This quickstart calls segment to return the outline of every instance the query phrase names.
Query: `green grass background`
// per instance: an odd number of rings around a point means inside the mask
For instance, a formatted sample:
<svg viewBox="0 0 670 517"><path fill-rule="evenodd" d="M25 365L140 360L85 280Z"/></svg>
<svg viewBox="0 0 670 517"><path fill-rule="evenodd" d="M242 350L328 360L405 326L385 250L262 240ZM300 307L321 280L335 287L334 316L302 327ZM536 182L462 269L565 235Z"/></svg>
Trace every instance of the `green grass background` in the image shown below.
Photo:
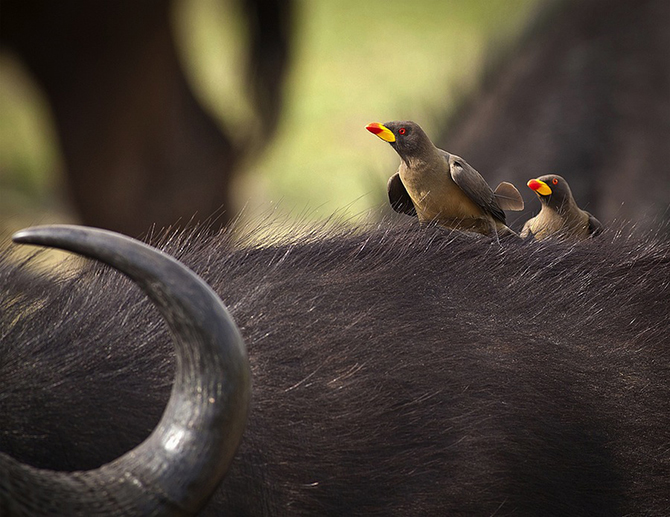
<svg viewBox="0 0 670 517"><path fill-rule="evenodd" d="M297 2L293 62L286 89L286 102L278 133L268 148L249 159L236 187L239 208L244 207L248 217L272 210L323 219L335 212L354 218L385 203L385 183L397 167L398 159L390 147L363 129L368 122L413 118L430 134L435 131L464 95L475 91L488 53L499 48L513 46L541 0L417 0L413 2L393 0L301 0ZM74 221L62 191L62 163L48 105L23 68L6 52L0 54L0 217L4 230L38 222ZM245 139L258 122L246 93L243 65L246 32L234 3L224 0L179 0L174 7L174 26L183 63L196 94L233 138Z"/></svg>

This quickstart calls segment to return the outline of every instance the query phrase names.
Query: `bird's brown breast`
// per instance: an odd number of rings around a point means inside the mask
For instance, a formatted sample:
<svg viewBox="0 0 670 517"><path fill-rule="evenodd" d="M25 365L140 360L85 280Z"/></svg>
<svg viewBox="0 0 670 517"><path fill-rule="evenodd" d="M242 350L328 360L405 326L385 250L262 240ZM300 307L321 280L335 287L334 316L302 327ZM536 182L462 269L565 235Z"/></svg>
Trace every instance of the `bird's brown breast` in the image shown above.
<svg viewBox="0 0 670 517"><path fill-rule="evenodd" d="M462 189L451 178L448 167L421 168L413 167L411 171L405 167L401 167L399 172L402 181L416 209L419 220L424 223L436 222L445 227L489 233L492 229L492 218L484 210L468 197Z"/></svg>
<svg viewBox="0 0 670 517"><path fill-rule="evenodd" d="M537 216L529 220L524 226L523 236L527 235L529 231L536 239L541 240L554 236L561 238L573 240L581 240L589 238L589 222L588 215L580 209L572 210L567 214L560 214L554 210L543 206L543 208Z"/></svg>

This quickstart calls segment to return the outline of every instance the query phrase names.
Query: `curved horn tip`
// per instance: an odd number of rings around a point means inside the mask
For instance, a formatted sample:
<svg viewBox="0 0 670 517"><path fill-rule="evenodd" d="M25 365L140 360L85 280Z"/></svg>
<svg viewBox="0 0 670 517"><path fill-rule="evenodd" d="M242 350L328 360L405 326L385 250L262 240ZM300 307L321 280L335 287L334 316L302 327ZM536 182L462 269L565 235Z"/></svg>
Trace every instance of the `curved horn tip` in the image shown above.
<svg viewBox="0 0 670 517"><path fill-rule="evenodd" d="M12 242L19 244L32 244L48 246L53 246L49 243L64 235L71 235L78 232L82 235L93 232L99 233L107 231L91 227L79 225L55 224L53 225L43 225L33 226L19 230L12 235Z"/></svg>
<svg viewBox="0 0 670 517"><path fill-rule="evenodd" d="M35 230L38 229L45 228L42 226L31 227L22 229L14 233L11 238L14 243L21 244L31 244L35 236Z"/></svg>

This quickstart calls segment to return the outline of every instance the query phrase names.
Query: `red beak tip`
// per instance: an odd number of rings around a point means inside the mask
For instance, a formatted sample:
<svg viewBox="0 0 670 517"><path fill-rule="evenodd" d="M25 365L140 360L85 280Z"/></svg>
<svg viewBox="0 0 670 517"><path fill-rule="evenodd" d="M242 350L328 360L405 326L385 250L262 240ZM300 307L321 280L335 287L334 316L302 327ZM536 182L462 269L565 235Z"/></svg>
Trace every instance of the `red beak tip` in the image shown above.
<svg viewBox="0 0 670 517"><path fill-rule="evenodd" d="M380 128L378 123L371 123L366 126L366 129L372 133L377 134L381 133L382 132L382 128Z"/></svg>

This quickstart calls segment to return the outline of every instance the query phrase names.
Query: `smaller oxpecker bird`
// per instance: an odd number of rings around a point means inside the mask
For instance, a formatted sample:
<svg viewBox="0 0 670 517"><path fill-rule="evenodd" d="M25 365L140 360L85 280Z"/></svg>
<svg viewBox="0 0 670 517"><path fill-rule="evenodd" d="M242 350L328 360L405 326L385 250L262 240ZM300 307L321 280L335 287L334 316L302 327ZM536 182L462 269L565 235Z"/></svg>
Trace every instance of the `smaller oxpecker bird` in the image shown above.
<svg viewBox="0 0 670 517"><path fill-rule="evenodd" d="M521 237L533 237L539 240L554 237L572 240L583 240L603 232L603 226L592 214L579 208L574 199L570 188L567 182L563 177L556 175L547 175L528 181L527 186L537 194L541 203L540 213L526 222L521 233Z"/></svg>
<svg viewBox="0 0 670 517"><path fill-rule="evenodd" d="M503 182L493 191L481 175L463 159L436 147L418 124L411 121L395 121L382 124L374 122L365 128L391 145L401 158L401 163L396 173L389 179L387 187L390 204L395 211L417 217L421 223L436 223L447 228L476 232L488 235L516 235L506 225L505 210L522 210L524 206L523 200L517 189L511 183Z"/></svg>

